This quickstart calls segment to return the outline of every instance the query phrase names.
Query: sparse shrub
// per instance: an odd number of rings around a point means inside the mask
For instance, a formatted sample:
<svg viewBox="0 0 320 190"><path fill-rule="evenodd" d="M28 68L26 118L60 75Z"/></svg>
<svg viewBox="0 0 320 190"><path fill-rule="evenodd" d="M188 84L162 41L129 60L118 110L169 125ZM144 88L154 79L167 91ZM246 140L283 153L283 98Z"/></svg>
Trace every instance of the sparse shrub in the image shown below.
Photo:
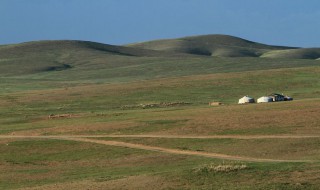
<svg viewBox="0 0 320 190"><path fill-rule="evenodd" d="M140 108L144 109L153 108L160 108L169 107L180 106L189 105L192 103L184 102L161 102L159 103L151 103L145 104L129 105L125 105L121 106L121 109L133 109Z"/></svg>
<svg viewBox="0 0 320 190"><path fill-rule="evenodd" d="M225 173L237 171L246 169L250 168L245 164L237 163L224 163L220 164L210 164L201 166L195 169L195 172L198 173Z"/></svg>

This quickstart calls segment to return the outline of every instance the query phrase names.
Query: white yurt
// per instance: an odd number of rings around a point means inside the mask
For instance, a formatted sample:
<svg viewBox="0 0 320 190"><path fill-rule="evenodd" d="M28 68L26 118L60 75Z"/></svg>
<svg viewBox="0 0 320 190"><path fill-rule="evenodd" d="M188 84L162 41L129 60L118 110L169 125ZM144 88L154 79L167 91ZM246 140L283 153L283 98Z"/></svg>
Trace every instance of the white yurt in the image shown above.
<svg viewBox="0 0 320 190"><path fill-rule="evenodd" d="M273 98L272 97L264 96L262 98L261 96L258 100L257 98L257 103L264 103L269 102L273 102Z"/></svg>
<svg viewBox="0 0 320 190"><path fill-rule="evenodd" d="M238 104L239 104L254 103L255 103L255 102L254 98L252 98L248 96L245 96L240 99L239 100Z"/></svg>

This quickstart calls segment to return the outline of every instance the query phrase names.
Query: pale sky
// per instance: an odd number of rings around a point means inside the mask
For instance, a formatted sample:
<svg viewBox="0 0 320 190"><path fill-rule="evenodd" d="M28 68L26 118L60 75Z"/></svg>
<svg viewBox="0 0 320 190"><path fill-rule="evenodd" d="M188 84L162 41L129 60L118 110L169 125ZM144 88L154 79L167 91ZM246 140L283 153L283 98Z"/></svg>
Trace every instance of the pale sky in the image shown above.
<svg viewBox="0 0 320 190"><path fill-rule="evenodd" d="M320 47L320 0L0 0L0 44L7 44L39 40L59 40L63 39L92 41L117 45L158 39L171 38L207 34L228 34L254 41L274 45L280 45L304 47Z"/></svg>

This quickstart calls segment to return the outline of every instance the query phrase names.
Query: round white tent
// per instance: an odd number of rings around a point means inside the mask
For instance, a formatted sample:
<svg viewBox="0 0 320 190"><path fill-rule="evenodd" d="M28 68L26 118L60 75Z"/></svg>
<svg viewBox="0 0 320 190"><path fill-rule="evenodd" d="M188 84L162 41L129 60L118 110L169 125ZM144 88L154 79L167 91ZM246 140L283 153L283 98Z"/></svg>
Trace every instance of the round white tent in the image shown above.
<svg viewBox="0 0 320 190"><path fill-rule="evenodd" d="M261 98L257 99L257 103L264 103L269 102L273 102L273 98L266 96L262 96L264 97L259 97Z"/></svg>
<svg viewBox="0 0 320 190"><path fill-rule="evenodd" d="M255 102L254 98L252 98L248 96L245 96L240 99L239 100L238 104L239 104L254 103L255 103Z"/></svg>

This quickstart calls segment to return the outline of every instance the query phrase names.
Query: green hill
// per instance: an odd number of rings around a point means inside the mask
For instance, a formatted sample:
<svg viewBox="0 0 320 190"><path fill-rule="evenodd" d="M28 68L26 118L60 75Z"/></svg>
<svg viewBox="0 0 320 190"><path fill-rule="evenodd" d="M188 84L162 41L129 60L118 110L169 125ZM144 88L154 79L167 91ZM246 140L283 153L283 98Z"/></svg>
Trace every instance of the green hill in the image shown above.
<svg viewBox="0 0 320 190"><path fill-rule="evenodd" d="M147 49L156 50L160 50L168 52L175 52L192 54L201 55L221 57L261 57L276 58L299 59L315 59L320 58L319 49L315 48L300 48L280 46L275 46L258 43L235 37L226 35L205 35L201 36L196 36L173 39L158 40L152 41L133 44L129 44L128 47L137 47Z"/></svg>
<svg viewBox="0 0 320 190"><path fill-rule="evenodd" d="M300 48L302 49L298 49L280 50L276 50L270 51L262 55L261 57L276 58L282 58L301 59L319 59L320 57L320 48Z"/></svg>
<svg viewBox="0 0 320 190"><path fill-rule="evenodd" d="M12 55L14 56L18 54L21 56L40 53L45 52L51 51L55 52L69 50L75 50L79 51L83 50L92 51L100 51L110 55L114 55L137 56L149 56L164 55L168 55L161 52L151 50L136 48L132 48L128 47L120 46L105 44L94 42L87 41L65 40L53 40L51 41L36 41L10 45L4 45L0 46L1 55Z"/></svg>
<svg viewBox="0 0 320 190"><path fill-rule="evenodd" d="M115 81L124 81L166 77L173 76L183 76L193 74L228 72L267 69L289 67L295 67L302 64L295 58L312 59L317 59L319 54L319 49L295 49L287 47L275 46L271 46L253 42L239 38L225 35L206 35L167 40L160 40L134 44L126 46L118 46L85 41L42 41L0 46L0 76L15 76L30 75L31 78L38 79L57 79L92 80ZM282 58L281 61L274 59L252 59L256 57L277 58ZM310 64L313 65L319 62L307 62L303 66Z"/></svg>
<svg viewBox="0 0 320 190"><path fill-rule="evenodd" d="M293 49L288 47L274 46L267 45L250 41L243 39L231 36L225 35L205 35L201 36L196 36L174 39L163 40L159 40L127 45L130 47L137 47L147 49L169 51L202 55L212 56L231 57L258 57L264 53L272 50Z"/></svg>
<svg viewBox="0 0 320 190"><path fill-rule="evenodd" d="M287 68L294 68L314 66L319 66L319 60L301 60L300 58L316 59L318 55L318 49L284 49L287 47L271 46L257 43L234 37L222 35L207 35L203 36L189 37L172 40L166 40L154 41L126 46L118 46L85 41L40 41L0 46L0 81L3 92L12 91L19 89L40 89L54 86L71 86L86 83L114 83L147 80L160 78L176 77L209 74L221 73L242 72ZM214 50L211 56L206 56L204 52L208 50ZM307 56L297 56L302 54Z"/></svg>
<svg viewBox="0 0 320 190"><path fill-rule="evenodd" d="M97 69L101 67L106 67L111 68L115 66L123 65L123 60L117 61L121 58L146 57L162 56L161 57L180 56L172 53L167 53L150 50L110 45L85 41L38 41L36 42L31 42L9 45L4 45L0 47L0 75L33 74L46 71L58 71L78 67L82 67L86 66L91 69Z"/></svg>

